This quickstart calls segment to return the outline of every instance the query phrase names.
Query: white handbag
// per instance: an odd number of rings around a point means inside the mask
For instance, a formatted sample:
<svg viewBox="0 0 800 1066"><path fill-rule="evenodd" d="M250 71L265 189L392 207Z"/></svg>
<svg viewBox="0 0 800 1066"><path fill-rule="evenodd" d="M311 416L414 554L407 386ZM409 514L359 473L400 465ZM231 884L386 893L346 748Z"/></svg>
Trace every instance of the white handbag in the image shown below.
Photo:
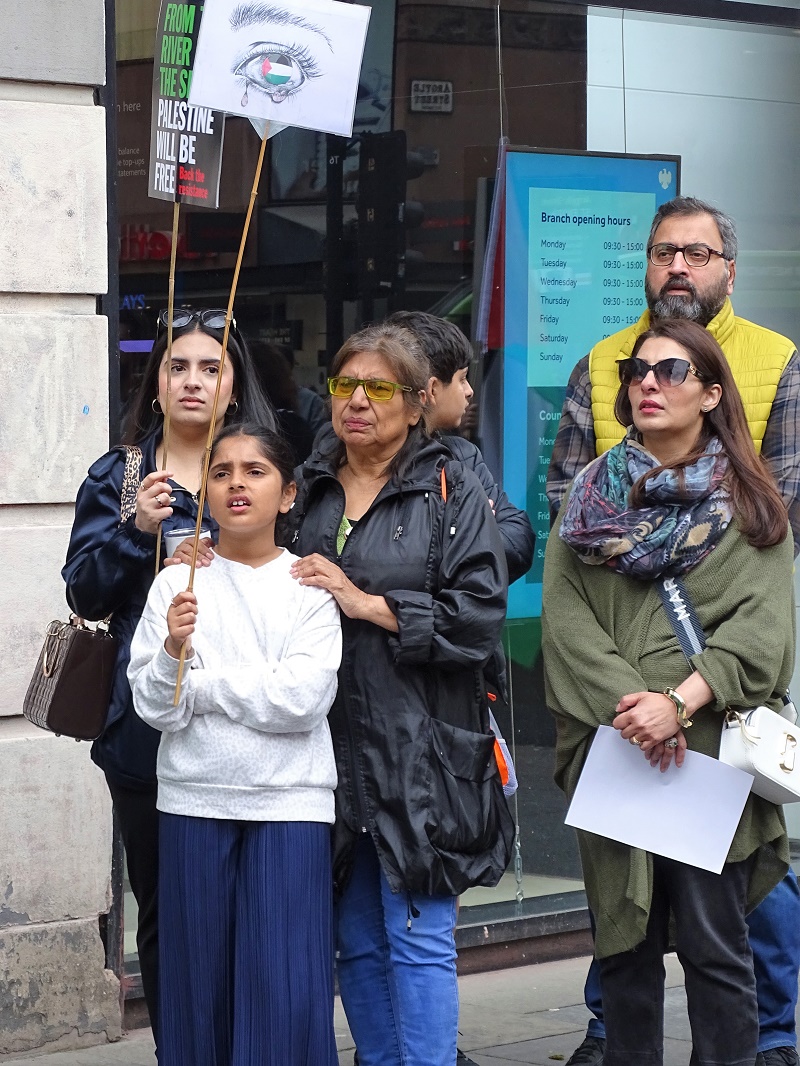
<svg viewBox="0 0 800 1066"><path fill-rule="evenodd" d="M800 801L800 726L796 725L797 713L788 693L783 699L783 709L778 713L766 706L740 711L728 710L721 734L719 760L746 772L753 777L751 792L776 804L784 804ZM682 649L688 660L706 646L705 636L685 587L678 578L666 578L658 587L662 601Z"/></svg>
<svg viewBox="0 0 800 1066"><path fill-rule="evenodd" d="M721 735L719 760L753 775L752 792L778 805L800 801L800 728L768 707L760 706L751 710L741 712L729 711Z"/></svg>

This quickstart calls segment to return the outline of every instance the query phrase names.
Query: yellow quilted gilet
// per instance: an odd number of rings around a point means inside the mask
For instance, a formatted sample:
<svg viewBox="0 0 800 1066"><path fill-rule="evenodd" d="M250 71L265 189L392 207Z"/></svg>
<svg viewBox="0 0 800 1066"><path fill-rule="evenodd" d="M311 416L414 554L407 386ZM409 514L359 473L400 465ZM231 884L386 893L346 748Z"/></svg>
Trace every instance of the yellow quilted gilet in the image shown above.
<svg viewBox="0 0 800 1066"><path fill-rule="evenodd" d="M767 423L780 378L795 349L794 343L786 337L734 315L731 301L727 298L723 307L707 327L723 349L742 397L749 429L757 451L760 452ZM598 456L622 440L624 430L614 417L614 403L619 387L617 360L629 356L639 335L649 329L649 311L645 312L635 324L601 341L592 348L589 357L592 410Z"/></svg>

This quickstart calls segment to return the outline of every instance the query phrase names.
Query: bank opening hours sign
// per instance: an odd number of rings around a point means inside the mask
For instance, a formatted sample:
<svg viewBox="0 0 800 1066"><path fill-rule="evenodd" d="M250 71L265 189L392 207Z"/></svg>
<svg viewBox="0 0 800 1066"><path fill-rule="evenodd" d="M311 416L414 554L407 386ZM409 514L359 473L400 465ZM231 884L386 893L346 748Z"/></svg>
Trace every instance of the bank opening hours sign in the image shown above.
<svg viewBox="0 0 800 1066"><path fill-rule="evenodd" d="M510 588L509 613L510 618L534 618L540 616L544 551L550 524L546 487L547 472L571 370L599 340L636 323L645 308L644 284L647 238L656 207L678 195L680 159L583 153L556 153L511 148L504 155L504 346L504 409L503 460L504 488L515 505L526 508L537 536L536 558L529 574Z"/></svg>

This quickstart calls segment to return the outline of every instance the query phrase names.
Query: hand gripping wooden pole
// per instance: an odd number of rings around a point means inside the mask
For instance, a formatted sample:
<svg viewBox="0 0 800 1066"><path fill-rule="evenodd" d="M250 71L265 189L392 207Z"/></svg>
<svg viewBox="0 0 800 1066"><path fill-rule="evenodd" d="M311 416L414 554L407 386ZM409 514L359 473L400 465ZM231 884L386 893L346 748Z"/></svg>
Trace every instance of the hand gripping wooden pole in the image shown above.
<svg viewBox="0 0 800 1066"><path fill-rule="evenodd" d="M269 122L264 131L257 163L232 283L226 314L220 362L204 458L193 547L189 581L186 591L192 591L196 568L205 502L211 451L215 434L218 403L226 357L228 340L237 285L250 224L257 194L269 132ZM173 706L178 706L185 663L186 650L184 642L181 649Z"/></svg>
<svg viewBox="0 0 800 1066"><path fill-rule="evenodd" d="M164 414L164 425L162 445L163 451L161 469L167 471L168 454L170 439L171 417L171 370L173 330L174 299L179 218L180 214L180 201L175 201L173 211L173 221L170 266L168 285L168 313L166 358L167 374L166 407ZM156 544L155 575L159 572L161 557L161 523L159 523Z"/></svg>

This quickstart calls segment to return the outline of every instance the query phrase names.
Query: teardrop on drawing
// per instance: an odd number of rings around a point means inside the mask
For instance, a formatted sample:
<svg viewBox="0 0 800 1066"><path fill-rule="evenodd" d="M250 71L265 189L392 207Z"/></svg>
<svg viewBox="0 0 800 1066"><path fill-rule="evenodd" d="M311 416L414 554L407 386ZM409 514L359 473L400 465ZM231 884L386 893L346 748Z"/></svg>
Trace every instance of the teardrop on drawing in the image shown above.
<svg viewBox="0 0 800 1066"><path fill-rule="evenodd" d="M245 108L248 104L248 91L246 87L243 95L241 99L241 106Z"/></svg>

